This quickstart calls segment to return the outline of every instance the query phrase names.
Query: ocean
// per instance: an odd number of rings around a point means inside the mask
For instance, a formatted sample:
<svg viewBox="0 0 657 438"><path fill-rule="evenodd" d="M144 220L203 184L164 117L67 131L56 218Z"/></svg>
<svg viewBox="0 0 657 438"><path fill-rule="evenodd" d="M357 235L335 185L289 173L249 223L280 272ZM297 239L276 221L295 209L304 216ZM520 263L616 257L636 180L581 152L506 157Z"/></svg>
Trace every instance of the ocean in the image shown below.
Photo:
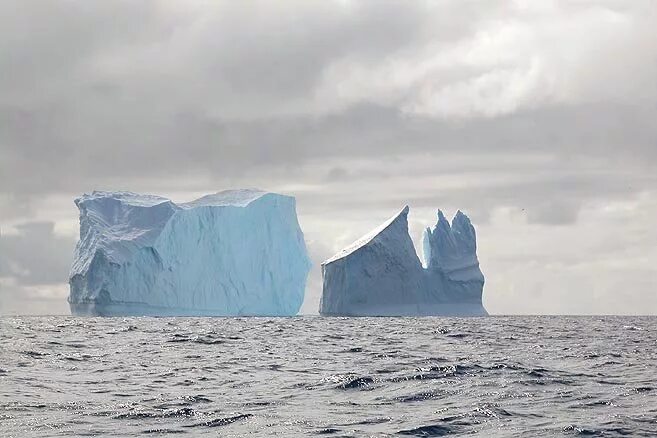
<svg viewBox="0 0 657 438"><path fill-rule="evenodd" d="M398 437L473 436L478 437L657 436L657 317L561 317L555 316L459 318L88 318L54 317L0 317L0 437L139 436L238 436Z"/></svg>

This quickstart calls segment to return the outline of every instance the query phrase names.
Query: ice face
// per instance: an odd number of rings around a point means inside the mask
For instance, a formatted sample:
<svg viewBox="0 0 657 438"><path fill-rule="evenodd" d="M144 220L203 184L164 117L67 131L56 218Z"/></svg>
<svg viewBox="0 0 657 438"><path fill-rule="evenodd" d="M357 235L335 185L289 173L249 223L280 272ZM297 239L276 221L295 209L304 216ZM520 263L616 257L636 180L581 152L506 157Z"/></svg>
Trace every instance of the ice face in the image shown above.
<svg viewBox="0 0 657 438"><path fill-rule="evenodd" d="M302 304L306 280L310 267L303 236L297 220L294 197L254 190L232 190L206 196L188 203L176 204L165 198L124 192L94 192L76 199L80 214L80 236L71 270L69 303L73 314L110 315L226 315L255 315L284 316L296 314Z"/></svg>
<svg viewBox="0 0 657 438"><path fill-rule="evenodd" d="M407 215L409 210L406 206L401 212L376 229L322 264L323 283L323 291L320 303L320 313L330 315L347 315L368 314L368 309L379 308L399 308L418 301L416 294L421 288L421 266L408 232Z"/></svg>
<svg viewBox="0 0 657 438"><path fill-rule="evenodd" d="M408 206L373 231L322 264L323 290L319 312L324 315L357 315L366 316L421 315L476 316L487 315L481 301L484 281L476 255L476 237L474 228L465 214L459 211L450 224L441 211L438 211L438 221L433 229L426 228L423 239L424 265L419 260L408 231Z"/></svg>

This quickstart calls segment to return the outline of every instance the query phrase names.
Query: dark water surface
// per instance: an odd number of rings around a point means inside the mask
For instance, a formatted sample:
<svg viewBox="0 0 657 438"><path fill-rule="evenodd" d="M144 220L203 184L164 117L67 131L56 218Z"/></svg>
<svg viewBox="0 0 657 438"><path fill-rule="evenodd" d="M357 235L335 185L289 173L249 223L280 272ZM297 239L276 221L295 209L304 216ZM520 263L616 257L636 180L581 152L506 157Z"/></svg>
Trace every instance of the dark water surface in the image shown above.
<svg viewBox="0 0 657 438"><path fill-rule="evenodd" d="M337 318L303 317L283 319L251 318L136 318L0 317L0 437L111 436L356 436L657 436L657 317L500 317L465 319L449 318Z"/></svg>

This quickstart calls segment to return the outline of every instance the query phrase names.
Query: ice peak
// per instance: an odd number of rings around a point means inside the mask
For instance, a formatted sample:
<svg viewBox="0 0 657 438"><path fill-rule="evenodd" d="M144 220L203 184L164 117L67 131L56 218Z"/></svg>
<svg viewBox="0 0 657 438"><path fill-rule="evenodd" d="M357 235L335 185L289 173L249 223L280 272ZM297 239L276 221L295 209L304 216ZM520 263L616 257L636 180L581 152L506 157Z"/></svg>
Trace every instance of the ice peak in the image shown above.
<svg viewBox="0 0 657 438"><path fill-rule="evenodd" d="M466 215L460 210L459 209L452 220L452 228L456 227L459 228L466 226L466 227L471 225L471 222L467 215Z"/></svg>
<svg viewBox="0 0 657 438"><path fill-rule="evenodd" d="M476 250L476 235L475 230L469 218L459 210L452 221L452 231L459 246L461 246L464 251L474 253Z"/></svg>
<svg viewBox="0 0 657 438"><path fill-rule="evenodd" d="M468 267L474 267L478 266L476 254L476 238L475 231L468 217L459 209L450 224L440 210L438 210L438 221L433 230L426 230L424 241L425 265L430 269L437 269L446 272L450 272Z"/></svg>
<svg viewBox="0 0 657 438"><path fill-rule="evenodd" d="M332 257L324 261L321 265L326 265L350 255L374 240L380 235L390 228L397 226L408 228L408 222L407 217L410 210L408 204L396 214L390 218L381 225L355 241L350 246L346 247Z"/></svg>
<svg viewBox="0 0 657 438"><path fill-rule="evenodd" d="M437 223L434 229L434 233L436 229L441 231L440 232L444 233L448 236L451 230L450 222L447 219L442 211L443 210L438 209L437 213L438 219Z"/></svg>

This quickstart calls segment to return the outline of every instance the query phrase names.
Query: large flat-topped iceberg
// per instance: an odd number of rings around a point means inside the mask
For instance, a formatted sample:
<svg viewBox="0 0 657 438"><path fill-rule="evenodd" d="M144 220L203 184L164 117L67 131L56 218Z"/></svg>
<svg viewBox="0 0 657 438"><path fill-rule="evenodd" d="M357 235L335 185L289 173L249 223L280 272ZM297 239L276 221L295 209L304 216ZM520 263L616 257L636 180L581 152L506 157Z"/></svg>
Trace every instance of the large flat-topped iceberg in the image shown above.
<svg viewBox="0 0 657 438"><path fill-rule="evenodd" d="M251 315L283 316L296 315L303 301L305 285L310 265L303 236L297 220L294 197L254 190L231 190L205 196L189 203L176 204L163 197L125 192L93 192L74 200L80 211L80 237L70 275L70 305L73 315L124 316L128 315L177 316L211 315L216 316Z"/></svg>
<svg viewBox="0 0 657 438"><path fill-rule="evenodd" d="M405 207L396 215L322 264L323 291L320 303L320 313L324 315L363 316L417 316L428 315L463 316L480 316L488 315L482 304L482 296L484 281L476 254L476 238L474 228L467 217L459 211L450 225L440 210L438 214L438 222L433 229L426 228L424 235L424 268L418 256L408 231L408 218L409 208Z"/></svg>

